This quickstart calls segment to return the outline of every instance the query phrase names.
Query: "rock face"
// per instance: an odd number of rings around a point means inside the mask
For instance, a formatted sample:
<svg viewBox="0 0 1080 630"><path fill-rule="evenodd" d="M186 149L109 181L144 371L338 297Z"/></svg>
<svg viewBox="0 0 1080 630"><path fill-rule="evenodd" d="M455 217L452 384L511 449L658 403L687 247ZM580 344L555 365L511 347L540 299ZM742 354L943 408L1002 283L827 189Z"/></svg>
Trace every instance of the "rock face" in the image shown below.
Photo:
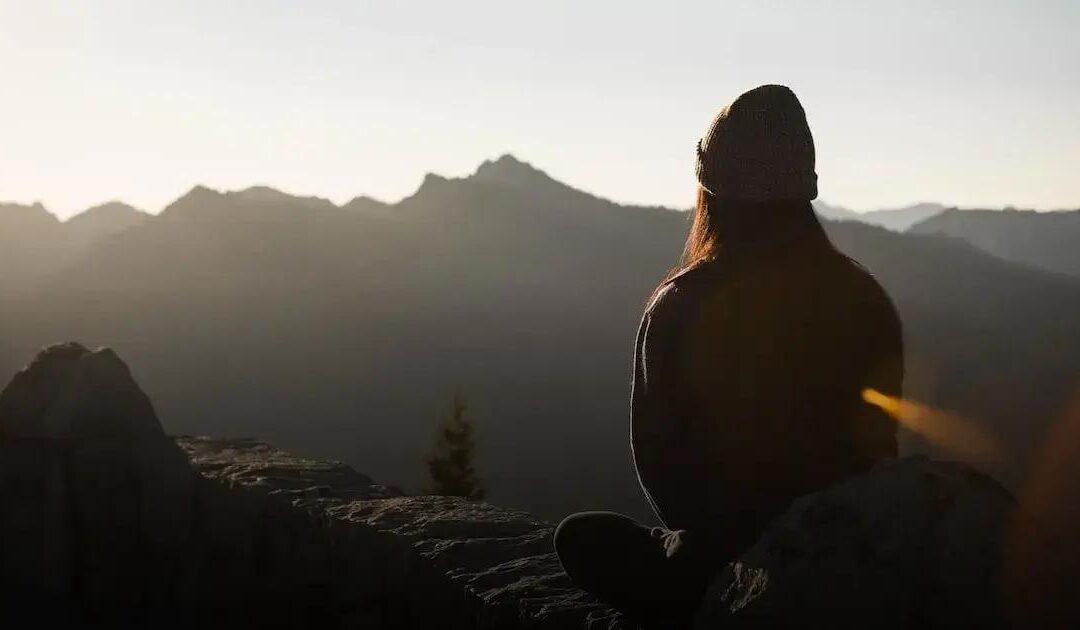
<svg viewBox="0 0 1080 630"><path fill-rule="evenodd" d="M118 612L153 604L163 593L162 582L177 570L178 551L189 544L195 478L182 452L165 436L150 403L116 355L107 350L92 352L75 343L47 348L5 388L0 397L0 480L3 496L0 524L3 581L9 594L30 600L71 604L46 608L44 614L84 609Z"/></svg>
<svg viewBox="0 0 1080 630"><path fill-rule="evenodd" d="M709 590L698 616L697 628L797 627L815 619L836 627L911 628L984 628L1027 627L1013 619L1005 597L1003 572L1017 507L1011 495L992 479L963 464L935 462L922 458L909 458L883 464L871 472L796 501L752 547L722 572Z"/></svg>

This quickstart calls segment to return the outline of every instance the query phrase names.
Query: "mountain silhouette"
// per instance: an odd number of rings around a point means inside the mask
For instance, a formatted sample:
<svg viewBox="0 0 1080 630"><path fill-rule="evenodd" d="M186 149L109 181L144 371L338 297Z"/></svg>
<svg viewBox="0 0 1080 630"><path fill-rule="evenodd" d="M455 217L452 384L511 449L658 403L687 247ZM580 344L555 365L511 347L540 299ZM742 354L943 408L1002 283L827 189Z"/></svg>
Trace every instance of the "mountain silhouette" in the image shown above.
<svg viewBox="0 0 1080 630"><path fill-rule="evenodd" d="M0 203L0 263L8 272L0 275L0 289L12 289L25 282L32 282L69 264L104 239L138 224L151 216L128 205L118 202L108 202L83 211L62 222L39 203L28 205Z"/></svg>
<svg viewBox="0 0 1080 630"><path fill-rule="evenodd" d="M0 282L12 297L0 310L0 380L5 381L36 348L63 338L112 347L129 361L170 433L256 436L293 451L360 464L375 477L413 489L425 486L423 463L442 413L457 390L468 396L478 442L476 466L494 501L553 515L573 509L602 506L642 515L647 512L632 472L626 437L632 341L647 296L678 257L690 223L687 212L615 203L565 185L515 157L504 156L459 179L429 174L414 194L392 205L361 197L343 206L260 187L229 193L196 186L159 214L104 236L57 267L0 267ZM1072 386L1080 349L1080 281L1000 260L954 237L902 234L856 222L825 223L835 244L867 266L895 297L904 323L909 355L908 396L970 418L1012 449L1000 460L986 465L999 477L1015 485ZM1 207L3 238L29 246L67 224L50 223L45 209ZM930 451L931 445L907 434L904 447Z"/></svg>
<svg viewBox="0 0 1080 630"><path fill-rule="evenodd" d="M858 221L900 232L905 231L915 224L943 211L946 207L937 203L924 202L898 208L875 210L859 213L840 206L829 204L818 200L813 202L815 209L821 217L832 220L845 221Z"/></svg>
<svg viewBox="0 0 1080 630"><path fill-rule="evenodd" d="M942 204L923 202L899 208L876 210L864 213L859 218L862 222L896 231L904 231L917 223L942 212L945 208Z"/></svg>
<svg viewBox="0 0 1080 630"><path fill-rule="evenodd" d="M1002 210L963 210L951 209L914 225L910 230L915 233L928 234L939 233L959 238L1001 258L1051 271L1080 276L1080 210L1049 212L1039 212L1010 209Z"/></svg>
<svg viewBox="0 0 1080 630"><path fill-rule="evenodd" d="M377 215L392 211L393 205L381 201L370 197L361 195L354 198L341 207L347 211L363 214L373 214Z"/></svg>

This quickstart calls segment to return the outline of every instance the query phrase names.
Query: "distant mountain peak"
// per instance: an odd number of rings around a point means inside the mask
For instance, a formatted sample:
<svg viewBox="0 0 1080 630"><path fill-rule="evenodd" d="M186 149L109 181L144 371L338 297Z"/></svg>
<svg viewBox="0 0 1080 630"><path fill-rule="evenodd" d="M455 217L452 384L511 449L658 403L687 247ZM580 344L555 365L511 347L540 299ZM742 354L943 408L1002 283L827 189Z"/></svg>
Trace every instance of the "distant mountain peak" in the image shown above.
<svg viewBox="0 0 1080 630"><path fill-rule="evenodd" d="M381 213L390 210L393 206L390 204L366 195L360 195L347 202L341 209L352 212L367 213Z"/></svg>
<svg viewBox="0 0 1080 630"><path fill-rule="evenodd" d="M272 187L265 185L254 185L241 190L228 192L227 195L235 195L244 198L254 200L266 200L271 201L291 198L293 196Z"/></svg>
<svg viewBox="0 0 1080 630"><path fill-rule="evenodd" d="M148 214L128 204L117 200L113 200L104 203L98 204L68 218L65 222L92 220L118 219L137 218Z"/></svg>
<svg viewBox="0 0 1080 630"><path fill-rule="evenodd" d="M0 201L0 207L5 210L14 212L17 211L39 214L43 213L47 214L51 214L40 201L36 201L31 204L24 204L12 202L6 202Z"/></svg>
<svg viewBox="0 0 1080 630"><path fill-rule="evenodd" d="M522 161L508 153L495 160L485 160L470 178L476 180L512 184L516 184L540 181L548 181L552 179L546 173L526 162Z"/></svg>
<svg viewBox="0 0 1080 630"><path fill-rule="evenodd" d="M326 199L315 196L303 196L290 194L266 185L254 185L242 190L227 193L227 195L241 199L247 202L295 204L313 208L324 208L335 207L333 203Z"/></svg>
<svg viewBox="0 0 1080 630"><path fill-rule="evenodd" d="M11 229L15 226L25 226L36 225L47 229L59 225L59 219L45 208L41 202L35 202L30 205L15 203L0 202L0 220L4 225L6 229Z"/></svg>
<svg viewBox="0 0 1080 630"><path fill-rule="evenodd" d="M223 196L221 192L201 184L197 184L191 188L188 192L181 196L177 201L190 198L195 199L213 197L218 197Z"/></svg>

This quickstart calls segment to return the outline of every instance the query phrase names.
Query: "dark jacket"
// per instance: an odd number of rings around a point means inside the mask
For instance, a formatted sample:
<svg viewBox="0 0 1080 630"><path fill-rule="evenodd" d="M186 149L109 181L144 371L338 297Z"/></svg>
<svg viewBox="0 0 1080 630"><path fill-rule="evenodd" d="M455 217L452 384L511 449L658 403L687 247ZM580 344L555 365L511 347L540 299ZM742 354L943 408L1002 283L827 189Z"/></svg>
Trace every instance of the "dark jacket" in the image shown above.
<svg viewBox="0 0 1080 630"><path fill-rule="evenodd" d="M724 249L716 259L685 270L661 286L646 309L636 340L631 417L631 444L639 480L656 512L667 527L701 532L734 552L752 543L768 522L799 496L871 467L875 461L896 455L896 425L886 414L861 400L864 387L899 396L903 373L901 326L895 308L881 286L866 270L835 250L818 224L793 240L740 250Z"/></svg>

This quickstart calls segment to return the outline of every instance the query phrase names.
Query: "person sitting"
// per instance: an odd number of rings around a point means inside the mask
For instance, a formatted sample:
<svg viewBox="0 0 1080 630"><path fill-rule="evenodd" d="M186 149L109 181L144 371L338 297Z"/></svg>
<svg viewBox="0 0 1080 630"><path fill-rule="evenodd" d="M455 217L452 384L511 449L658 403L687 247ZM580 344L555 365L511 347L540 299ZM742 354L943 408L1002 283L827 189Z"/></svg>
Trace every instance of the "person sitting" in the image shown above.
<svg viewBox="0 0 1080 630"><path fill-rule="evenodd" d="M720 111L697 148L697 205L680 265L663 280L648 301L636 339L631 400L631 448L639 482L662 526L650 527L613 512L585 512L569 516L556 529L553 545L567 574L578 585L646 627L678 627L689 622L712 577L756 540L768 524L798 497L865 470L897 453L895 422L862 398L868 388L899 398L903 376L902 325L887 293L865 269L833 248L810 203L818 194L814 144L803 108L790 88L768 84L745 93Z"/></svg>

